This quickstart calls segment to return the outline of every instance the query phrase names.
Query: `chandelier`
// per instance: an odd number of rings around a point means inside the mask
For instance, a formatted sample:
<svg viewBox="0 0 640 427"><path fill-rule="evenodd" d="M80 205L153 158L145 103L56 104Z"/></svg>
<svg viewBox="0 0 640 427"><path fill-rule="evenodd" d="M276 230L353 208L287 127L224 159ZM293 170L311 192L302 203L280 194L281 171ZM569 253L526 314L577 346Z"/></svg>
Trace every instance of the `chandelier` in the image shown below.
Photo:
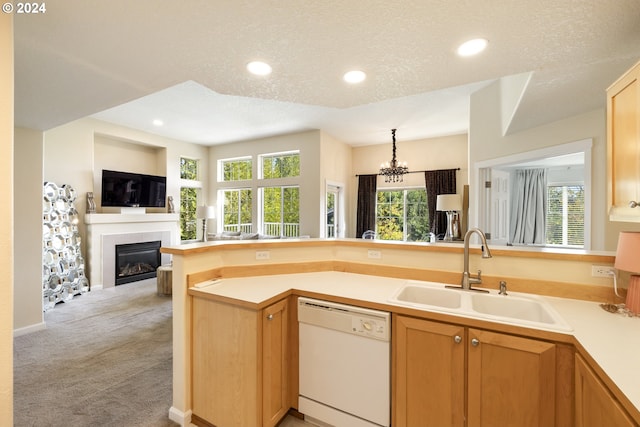
<svg viewBox="0 0 640 427"><path fill-rule="evenodd" d="M403 175L409 173L408 167L406 162L398 162L396 158L396 141L395 137L396 129L392 129L393 148L392 149L392 161L381 164L379 174L384 176L387 183L392 182L403 182Z"/></svg>

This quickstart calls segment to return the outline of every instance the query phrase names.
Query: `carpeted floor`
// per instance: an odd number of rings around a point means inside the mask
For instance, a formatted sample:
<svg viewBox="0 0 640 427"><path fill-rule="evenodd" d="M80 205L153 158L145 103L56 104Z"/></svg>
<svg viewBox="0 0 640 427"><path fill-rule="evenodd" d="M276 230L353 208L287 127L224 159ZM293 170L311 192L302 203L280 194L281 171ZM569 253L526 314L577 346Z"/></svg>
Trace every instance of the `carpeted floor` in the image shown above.
<svg viewBox="0 0 640 427"><path fill-rule="evenodd" d="M171 298L157 296L155 278L91 292L77 297L67 303L61 303L44 314L48 329L14 338L14 426L57 427L132 426L165 427L178 425L167 418L172 399L172 319Z"/></svg>

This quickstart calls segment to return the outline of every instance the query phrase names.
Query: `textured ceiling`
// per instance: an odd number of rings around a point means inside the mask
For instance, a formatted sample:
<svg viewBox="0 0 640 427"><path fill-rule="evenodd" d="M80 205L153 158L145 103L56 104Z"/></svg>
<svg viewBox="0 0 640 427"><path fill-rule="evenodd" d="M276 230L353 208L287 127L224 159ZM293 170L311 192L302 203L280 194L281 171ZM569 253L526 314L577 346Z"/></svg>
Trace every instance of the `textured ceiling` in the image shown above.
<svg viewBox="0 0 640 427"><path fill-rule="evenodd" d="M604 89L640 57L640 1L636 0L511 0L313 1L307 0L203 1L113 0L107 1L63 0L48 4L45 15L14 15L15 43L15 119L18 126L45 130L89 115L174 138L206 144L221 143L318 127L351 145L388 142L390 127L398 127L398 139L413 139L468 130L468 95L492 80L530 71L533 75L509 130L520 130L598 108L604 108ZM454 54L458 44L473 37L489 39L489 48L477 57L461 58ZM246 73L244 64L257 58L273 65L273 75L260 79ZM369 78L362 84L350 87L341 80L342 73L354 68L365 70ZM151 118L163 118L164 128L149 127Z"/></svg>

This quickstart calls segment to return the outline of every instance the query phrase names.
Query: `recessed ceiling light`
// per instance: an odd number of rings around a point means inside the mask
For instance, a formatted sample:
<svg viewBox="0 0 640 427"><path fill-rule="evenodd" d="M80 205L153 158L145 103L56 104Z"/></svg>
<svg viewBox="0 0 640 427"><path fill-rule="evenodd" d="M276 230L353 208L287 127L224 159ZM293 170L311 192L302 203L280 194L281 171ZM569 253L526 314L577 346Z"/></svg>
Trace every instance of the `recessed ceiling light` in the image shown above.
<svg viewBox="0 0 640 427"><path fill-rule="evenodd" d="M458 55L463 56L471 56L479 53L483 51L487 46L488 40L481 38L473 39L466 42L460 45L457 50Z"/></svg>
<svg viewBox="0 0 640 427"><path fill-rule="evenodd" d="M163 126L164 122L162 120L158 119L154 119L152 123L153 123L154 126L159 126L157 127Z"/></svg>
<svg viewBox="0 0 640 427"><path fill-rule="evenodd" d="M366 75L363 71L357 70L353 70L344 74L343 78L347 83L356 84L361 82L365 80L366 79Z"/></svg>
<svg viewBox="0 0 640 427"><path fill-rule="evenodd" d="M247 70L251 73L255 75L264 76L268 75L273 71L270 65L264 62L258 61L254 61L247 64Z"/></svg>

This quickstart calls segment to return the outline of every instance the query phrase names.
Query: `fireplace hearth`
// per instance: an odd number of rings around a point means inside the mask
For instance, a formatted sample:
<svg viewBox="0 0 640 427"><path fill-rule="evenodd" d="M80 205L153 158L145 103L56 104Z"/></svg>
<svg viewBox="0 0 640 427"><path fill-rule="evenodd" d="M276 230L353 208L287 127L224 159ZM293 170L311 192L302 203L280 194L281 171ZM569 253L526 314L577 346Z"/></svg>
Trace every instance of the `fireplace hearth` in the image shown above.
<svg viewBox="0 0 640 427"><path fill-rule="evenodd" d="M160 253L161 241L145 242L115 245L115 286L156 277L156 270L161 264L161 255Z"/></svg>

